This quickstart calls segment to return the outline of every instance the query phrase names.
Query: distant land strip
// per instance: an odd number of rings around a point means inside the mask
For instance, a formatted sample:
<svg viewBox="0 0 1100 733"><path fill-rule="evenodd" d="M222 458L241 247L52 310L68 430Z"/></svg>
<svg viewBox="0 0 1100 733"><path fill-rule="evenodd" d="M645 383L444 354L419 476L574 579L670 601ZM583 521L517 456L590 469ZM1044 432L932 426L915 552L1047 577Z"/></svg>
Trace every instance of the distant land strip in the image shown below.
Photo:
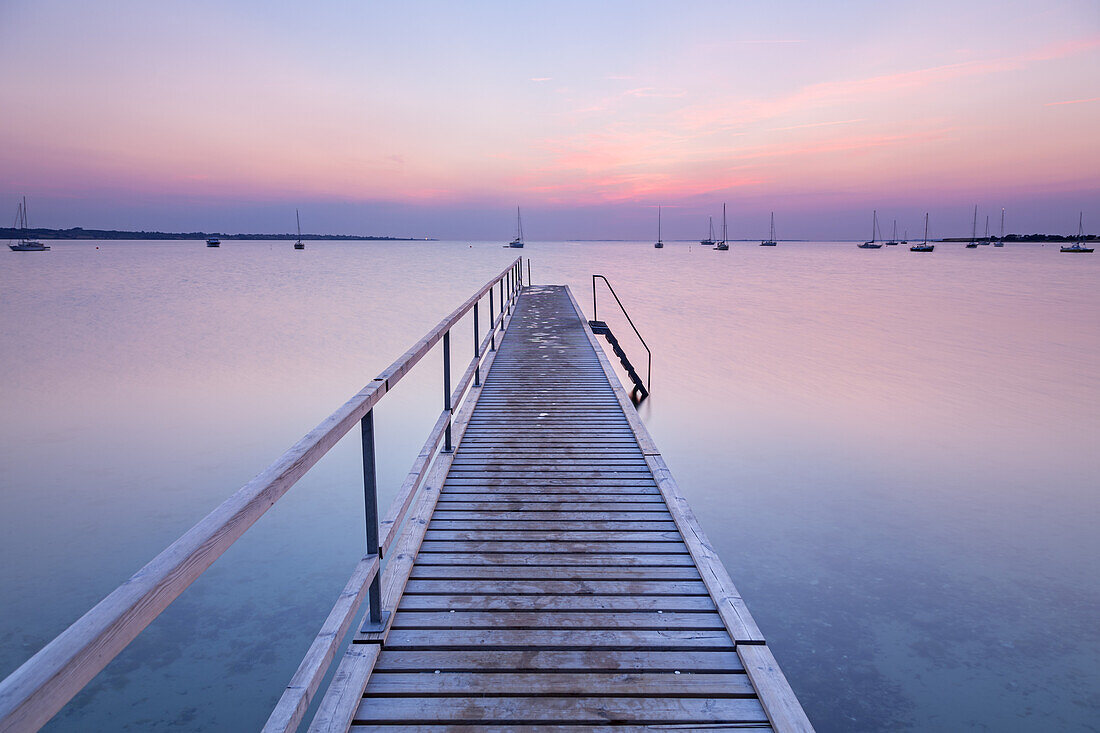
<svg viewBox="0 0 1100 733"><path fill-rule="evenodd" d="M0 239L15 239L19 238L38 239L113 240L204 240L211 237L217 237L224 240L298 240L297 234L230 234L199 232L182 233L86 229L79 227L67 229L52 229L42 228L32 229L0 228ZM425 238L399 237L364 235L337 235L303 234L300 238L312 241L325 240L360 241L436 241Z"/></svg>

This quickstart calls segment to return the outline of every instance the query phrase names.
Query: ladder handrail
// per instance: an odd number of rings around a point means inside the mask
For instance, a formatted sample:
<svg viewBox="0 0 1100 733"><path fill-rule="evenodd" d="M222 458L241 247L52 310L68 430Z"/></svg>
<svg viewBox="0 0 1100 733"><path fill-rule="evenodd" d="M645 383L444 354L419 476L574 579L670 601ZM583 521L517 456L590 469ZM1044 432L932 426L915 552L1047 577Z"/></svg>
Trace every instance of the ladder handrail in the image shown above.
<svg viewBox="0 0 1100 733"><path fill-rule="evenodd" d="M598 278L604 281L639 340L643 346L647 351L647 369L646 390L651 392L651 378L652 352L638 330L607 278L601 274L592 274L592 281L593 305L593 320L598 320L597 314L596 279Z"/></svg>

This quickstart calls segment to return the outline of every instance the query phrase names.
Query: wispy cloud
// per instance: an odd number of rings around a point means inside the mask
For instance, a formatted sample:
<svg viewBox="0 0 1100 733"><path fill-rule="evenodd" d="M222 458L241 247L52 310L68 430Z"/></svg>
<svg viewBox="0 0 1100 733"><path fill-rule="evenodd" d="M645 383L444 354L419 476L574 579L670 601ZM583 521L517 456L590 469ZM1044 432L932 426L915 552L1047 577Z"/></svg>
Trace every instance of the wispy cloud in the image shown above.
<svg viewBox="0 0 1100 733"><path fill-rule="evenodd" d="M1094 98L1079 99L1062 101L1048 102L1043 106L1054 106L1076 104L1086 103L1100 101L1100 97L1092 97Z"/></svg>
<svg viewBox="0 0 1100 733"><path fill-rule="evenodd" d="M529 79L529 81L534 82L544 82L551 81L553 77L534 77Z"/></svg>
<svg viewBox="0 0 1100 733"><path fill-rule="evenodd" d="M798 44L805 43L805 40L797 39L777 39L769 40L762 39L758 40L745 40L737 41L738 44L751 45L791 44Z"/></svg>
<svg viewBox="0 0 1100 733"><path fill-rule="evenodd" d="M771 128L772 130L779 131L812 128L833 126L857 123L865 121L865 117L846 120L825 122L811 123Z"/></svg>

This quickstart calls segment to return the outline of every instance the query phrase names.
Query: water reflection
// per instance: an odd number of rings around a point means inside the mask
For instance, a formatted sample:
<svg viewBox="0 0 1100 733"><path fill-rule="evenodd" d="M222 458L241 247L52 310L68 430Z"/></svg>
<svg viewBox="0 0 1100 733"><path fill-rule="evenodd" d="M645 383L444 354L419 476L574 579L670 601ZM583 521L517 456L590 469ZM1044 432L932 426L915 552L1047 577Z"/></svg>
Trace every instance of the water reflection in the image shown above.
<svg viewBox="0 0 1100 733"><path fill-rule="evenodd" d="M1096 718L1100 642L1095 624L1099 454L1087 448L1098 430L1099 260L1063 257L1037 245L970 251L944 245L930 255L807 244L734 247L727 255L671 243L662 251L646 245L530 242L525 250L536 283L567 283L587 310L593 272L606 273L654 352L653 394L638 407L819 730L1089 728ZM216 251L195 243L58 243L47 257L6 257L0 272L0 399L6 408L0 421L0 674L6 674L355 392L514 254L494 243L318 243L297 254L285 243L228 243ZM261 725L362 550L362 509L355 435L338 446L50 725L53 730L254 728ZM382 505L387 505L439 411L441 357L433 353L377 409ZM644 353L621 315L600 309L632 360Z"/></svg>

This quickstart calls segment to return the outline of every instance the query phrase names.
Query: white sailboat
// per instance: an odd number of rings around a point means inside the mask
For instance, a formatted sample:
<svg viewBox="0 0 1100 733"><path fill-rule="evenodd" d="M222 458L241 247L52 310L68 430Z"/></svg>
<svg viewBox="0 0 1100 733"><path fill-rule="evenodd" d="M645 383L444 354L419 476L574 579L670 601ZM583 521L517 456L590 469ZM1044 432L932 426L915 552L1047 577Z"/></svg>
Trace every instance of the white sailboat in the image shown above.
<svg viewBox="0 0 1100 733"><path fill-rule="evenodd" d="M1061 247L1060 251L1067 253L1090 253L1094 252L1094 248L1085 246L1085 239L1083 231L1083 212L1079 214L1079 227L1075 244Z"/></svg>
<svg viewBox="0 0 1100 733"><path fill-rule="evenodd" d="M775 235L774 212L771 212L771 221L769 239L761 241L760 246L777 246L776 236Z"/></svg>
<svg viewBox="0 0 1100 733"><path fill-rule="evenodd" d="M893 224L892 235L891 240L885 242L884 244L888 246L895 246L899 244L896 235L896 219L894 219Z"/></svg>
<svg viewBox="0 0 1100 733"><path fill-rule="evenodd" d="M725 202L723 205L722 228L722 239L716 244L715 249L717 251L729 251L729 245L727 239L727 230L726 207Z"/></svg>
<svg viewBox="0 0 1100 733"><path fill-rule="evenodd" d="M657 240L654 244L654 248L663 248L664 244L661 235L661 208L662 207L658 206L658 236Z"/></svg>
<svg viewBox="0 0 1100 733"><path fill-rule="evenodd" d="M883 246L881 242L876 241L878 232L877 225L877 210L873 210L873 222L872 239L863 243L858 245L859 248L868 249L878 249Z"/></svg>
<svg viewBox="0 0 1100 733"><path fill-rule="evenodd" d="M298 233L298 238L293 246L295 250L304 250L305 246L301 239L300 217L298 209L296 209L296 217Z"/></svg>
<svg viewBox="0 0 1100 733"><path fill-rule="evenodd" d="M922 244L910 246L910 251L915 252L932 252L934 249L934 244L930 244L928 241L928 214L926 211L924 240Z"/></svg>
<svg viewBox="0 0 1100 733"><path fill-rule="evenodd" d="M28 220L27 213L26 200L24 195L22 203L17 206L17 212L16 229L21 230L22 234L18 242L9 242L9 248L13 251L49 251L50 247L27 237L26 232Z"/></svg>
<svg viewBox="0 0 1100 733"><path fill-rule="evenodd" d="M517 205L517 235L507 246L511 248L524 248L524 241L520 209Z"/></svg>
<svg viewBox="0 0 1100 733"><path fill-rule="evenodd" d="M713 217L708 217L708 235L706 239L700 240L700 244L706 246L714 246L716 243L714 236Z"/></svg>
<svg viewBox="0 0 1100 733"><path fill-rule="evenodd" d="M993 244L994 247L1004 247L1004 224L1005 210L1002 206L1001 218L1000 233L998 240L994 241Z"/></svg>

